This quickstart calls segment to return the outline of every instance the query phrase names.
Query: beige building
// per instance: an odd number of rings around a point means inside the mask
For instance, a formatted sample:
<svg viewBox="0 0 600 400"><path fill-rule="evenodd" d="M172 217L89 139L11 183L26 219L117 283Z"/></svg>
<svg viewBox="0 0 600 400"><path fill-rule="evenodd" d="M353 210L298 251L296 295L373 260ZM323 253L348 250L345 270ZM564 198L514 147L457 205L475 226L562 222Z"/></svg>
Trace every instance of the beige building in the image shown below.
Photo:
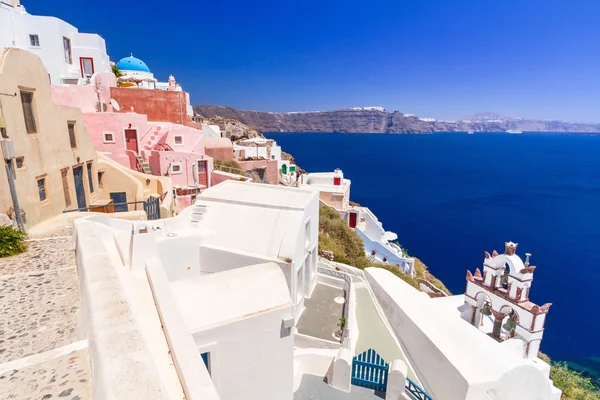
<svg viewBox="0 0 600 400"><path fill-rule="evenodd" d="M143 204L109 207L115 199L126 198L128 202L145 200L148 196L166 193L161 204L161 216L171 216L174 208L169 179L147 175L128 170L104 157L99 158L82 121L81 111L76 108L55 105L51 99L51 88L47 71L39 57L29 52L14 48L6 48L0 55L0 124L3 140L9 139L13 141L15 159L10 161L18 198L25 224L28 229L40 223L63 215L63 211L95 206L110 205L105 211L126 211L143 210ZM13 205L10 193L7 172L0 172L0 212L7 212Z"/></svg>

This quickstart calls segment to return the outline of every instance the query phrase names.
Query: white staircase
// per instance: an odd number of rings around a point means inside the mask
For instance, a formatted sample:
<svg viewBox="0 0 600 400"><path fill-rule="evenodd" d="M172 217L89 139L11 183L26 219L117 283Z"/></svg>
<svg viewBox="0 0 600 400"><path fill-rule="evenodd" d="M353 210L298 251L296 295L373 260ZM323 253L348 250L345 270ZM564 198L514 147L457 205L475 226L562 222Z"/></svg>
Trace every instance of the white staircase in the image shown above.
<svg viewBox="0 0 600 400"><path fill-rule="evenodd" d="M152 128L151 131L144 136L142 146L143 148L144 158L148 159L150 153L159 142L171 129L170 125L157 125Z"/></svg>
<svg viewBox="0 0 600 400"><path fill-rule="evenodd" d="M205 205L195 204L190 207L191 209L190 218L190 222L194 224L198 224L203 221L204 217L208 210L208 207Z"/></svg>

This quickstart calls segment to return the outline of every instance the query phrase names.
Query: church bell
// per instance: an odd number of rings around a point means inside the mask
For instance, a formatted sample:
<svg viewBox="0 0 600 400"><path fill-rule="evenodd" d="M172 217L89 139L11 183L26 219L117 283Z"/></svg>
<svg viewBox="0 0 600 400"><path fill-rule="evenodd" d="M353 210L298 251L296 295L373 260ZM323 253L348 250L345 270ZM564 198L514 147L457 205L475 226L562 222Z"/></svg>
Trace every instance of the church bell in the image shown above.
<svg viewBox="0 0 600 400"><path fill-rule="evenodd" d="M513 317L510 317L507 321L507 322L502 325L503 329L509 332L510 332L514 331L516 327L516 323Z"/></svg>
<svg viewBox="0 0 600 400"><path fill-rule="evenodd" d="M482 314L488 316L492 315L492 313L490 309L490 307L488 303L485 303L481 309L482 310L480 310Z"/></svg>

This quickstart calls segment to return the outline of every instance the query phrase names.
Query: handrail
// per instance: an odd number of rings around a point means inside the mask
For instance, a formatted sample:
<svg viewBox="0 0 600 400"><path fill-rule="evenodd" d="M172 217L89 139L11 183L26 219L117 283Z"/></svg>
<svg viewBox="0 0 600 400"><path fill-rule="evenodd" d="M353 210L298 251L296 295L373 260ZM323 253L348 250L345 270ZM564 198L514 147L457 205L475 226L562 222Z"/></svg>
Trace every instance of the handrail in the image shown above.
<svg viewBox="0 0 600 400"><path fill-rule="evenodd" d="M142 143L143 139L146 137L149 132L156 128L155 126L152 126L144 133L145 134L140 137L139 142Z"/></svg>
<svg viewBox="0 0 600 400"><path fill-rule="evenodd" d="M81 211L88 211L92 209L104 209L107 214L108 212L109 207L119 206L123 205L140 204L140 203L144 205L145 201L135 201L133 202L116 203L110 204L84 207L75 209L65 210L61 211L64 213L76 212Z"/></svg>
<svg viewBox="0 0 600 400"><path fill-rule="evenodd" d="M169 144L165 143L160 143L155 146L155 150L162 151L174 151L172 147Z"/></svg>
<svg viewBox="0 0 600 400"><path fill-rule="evenodd" d="M417 384L410 379L411 378L406 377L406 383L405 387L407 391L414 399L419 400L435 400L430 396Z"/></svg>

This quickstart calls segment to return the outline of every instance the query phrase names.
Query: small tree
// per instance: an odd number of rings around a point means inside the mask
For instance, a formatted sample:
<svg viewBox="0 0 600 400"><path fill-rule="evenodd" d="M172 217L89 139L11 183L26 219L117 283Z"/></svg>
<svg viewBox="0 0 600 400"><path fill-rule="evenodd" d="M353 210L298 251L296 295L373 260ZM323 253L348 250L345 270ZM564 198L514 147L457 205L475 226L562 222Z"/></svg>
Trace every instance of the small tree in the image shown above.
<svg viewBox="0 0 600 400"><path fill-rule="evenodd" d="M0 258L15 255L24 252L26 249L26 245L24 241L26 236L24 233L16 229L9 225L0 226Z"/></svg>
<svg viewBox="0 0 600 400"><path fill-rule="evenodd" d="M123 74L119 69L116 64L114 65L112 65L112 71L114 75L118 78L122 76L123 76Z"/></svg>

